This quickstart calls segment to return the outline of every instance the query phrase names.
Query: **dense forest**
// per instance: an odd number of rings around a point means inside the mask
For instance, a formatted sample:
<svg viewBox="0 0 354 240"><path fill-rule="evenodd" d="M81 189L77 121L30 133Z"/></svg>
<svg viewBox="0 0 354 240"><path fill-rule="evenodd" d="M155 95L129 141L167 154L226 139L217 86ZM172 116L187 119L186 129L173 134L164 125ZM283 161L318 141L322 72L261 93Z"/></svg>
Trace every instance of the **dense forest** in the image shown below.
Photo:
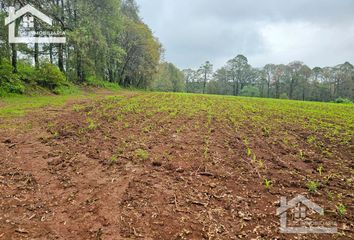
<svg viewBox="0 0 354 240"><path fill-rule="evenodd" d="M354 66L347 62L333 67L317 68L312 69L303 63L298 61L285 65L269 64L260 69L252 67L245 56L239 55L227 62L224 67L214 71L212 63L207 61L198 69L188 69L181 71L174 64L162 61L164 52L161 42L153 35L151 30L142 20L139 14L139 8L135 0L72 0L0 0L0 22L3 23L9 6L14 6L18 9L26 5L30 4L54 19L54 29L66 32L67 44L8 44L7 27L0 23L0 96L9 93L25 93L39 87L58 93L72 84L87 84L98 86L113 83L122 86L160 91L198 93L275 98L316 101L354 101ZM45 24L35 19L34 30L46 28ZM21 29L17 29L17 34L21 34Z"/></svg>
<svg viewBox="0 0 354 240"><path fill-rule="evenodd" d="M0 76L1 88L5 91L20 93L31 83L37 83L41 86L53 90L66 80L76 84L91 83L99 83L103 81L115 83L125 87L145 88L151 85L154 76L157 72L163 50L161 45L147 25L140 19L138 6L134 0L76 0L72 1L66 0L0 0L0 19L1 25L0 32L1 72ZM26 5L30 4L42 12L54 19L54 29L66 32L67 44L8 44L7 28L3 24L9 6L14 6L18 9ZM47 27L36 19L34 25L35 31ZM54 75L56 76L51 80L37 79ZM17 35L22 32L17 29Z"/></svg>

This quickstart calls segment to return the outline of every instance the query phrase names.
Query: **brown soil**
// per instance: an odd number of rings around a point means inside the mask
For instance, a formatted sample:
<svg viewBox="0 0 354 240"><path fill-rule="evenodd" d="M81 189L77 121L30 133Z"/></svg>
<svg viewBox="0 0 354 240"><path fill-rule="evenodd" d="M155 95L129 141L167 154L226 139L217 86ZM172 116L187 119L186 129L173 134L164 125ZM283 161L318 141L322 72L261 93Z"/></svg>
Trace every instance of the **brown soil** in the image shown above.
<svg viewBox="0 0 354 240"><path fill-rule="evenodd" d="M335 203L329 203L325 191L310 195L306 188L304 176L314 174L319 159L316 152L309 154L307 162L294 157L293 150L276 142L276 139L261 137L244 129L237 132L225 123L213 121L208 152L202 147L207 133L205 118L189 118L177 117L161 124L162 115L143 119L137 114L129 114L130 127L124 127L105 116L98 118L97 127L80 133L87 125L85 116L100 102L82 101L83 110L73 111L73 102L60 109L43 109L30 113L26 117L8 120L19 127L12 130L0 130L0 239L279 239L354 239L352 202L346 202L348 213L340 218L333 210ZM332 212L326 213L326 220L336 222L341 234L331 235L287 235L279 233L279 219L275 214L281 196L294 197L298 194L303 194ZM257 170L248 158L242 138L248 134L254 153L268 163L266 169ZM341 180L334 177L327 187L335 191L340 190L346 199L353 199L353 190ZM267 191L259 174L273 180L273 187ZM320 159L327 168L336 167L332 159ZM135 154L138 149L149 153L149 157L141 158ZM350 166L352 155L343 156L343 165ZM150 131L142 130L148 125L154 128ZM288 169L302 170L300 175ZM300 133L294 135L294 139L302 137ZM182 131L176 130L183 125Z"/></svg>

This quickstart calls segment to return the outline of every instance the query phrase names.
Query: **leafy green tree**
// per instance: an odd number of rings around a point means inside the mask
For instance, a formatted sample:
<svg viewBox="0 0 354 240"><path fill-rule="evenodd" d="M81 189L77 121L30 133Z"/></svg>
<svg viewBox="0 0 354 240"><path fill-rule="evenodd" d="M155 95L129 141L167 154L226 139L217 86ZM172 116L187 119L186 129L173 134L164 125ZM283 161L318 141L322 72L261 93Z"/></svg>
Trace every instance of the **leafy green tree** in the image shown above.
<svg viewBox="0 0 354 240"><path fill-rule="evenodd" d="M260 92L258 88L253 86L246 86L242 89L241 93L241 96L252 97L260 97Z"/></svg>
<svg viewBox="0 0 354 240"><path fill-rule="evenodd" d="M205 94L206 92L207 83L211 80L213 72L213 65L208 61L206 61L199 69L198 71L202 80L202 93Z"/></svg>
<svg viewBox="0 0 354 240"><path fill-rule="evenodd" d="M271 97L271 85L274 80L275 76L275 74L276 66L273 64L268 64L263 68L264 70L265 75L266 74L267 91L267 96L268 98Z"/></svg>
<svg viewBox="0 0 354 240"><path fill-rule="evenodd" d="M235 96L239 95L241 89L246 85L247 81L249 81L251 76L251 67L248 63L248 59L244 56L242 55L238 55L238 56L232 59L227 62L227 68L229 72L230 77L233 83L233 95Z"/></svg>
<svg viewBox="0 0 354 240"><path fill-rule="evenodd" d="M185 79L183 72L181 71L175 66L171 63L163 62L165 63L160 64L158 68L158 71L155 77L151 87L152 90L167 92L184 92L185 90L185 84L184 77Z"/></svg>

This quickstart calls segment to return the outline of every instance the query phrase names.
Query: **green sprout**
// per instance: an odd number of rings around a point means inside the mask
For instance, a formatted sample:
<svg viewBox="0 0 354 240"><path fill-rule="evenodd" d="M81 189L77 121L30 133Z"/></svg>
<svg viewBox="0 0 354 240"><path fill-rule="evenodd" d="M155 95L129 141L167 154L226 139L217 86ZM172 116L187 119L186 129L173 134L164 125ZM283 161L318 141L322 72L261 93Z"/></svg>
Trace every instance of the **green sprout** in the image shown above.
<svg viewBox="0 0 354 240"><path fill-rule="evenodd" d="M118 160L117 156L113 155L109 160L109 163L112 165L118 162Z"/></svg>
<svg viewBox="0 0 354 240"><path fill-rule="evenodd" d="M135 151L135 156L141 160L146 160L150 158L148 157L150 157L148 152L142 149L139 149Z"/></svg>
<svg viewBox="0 0 354 240"><path fill-rule="evenodd" d="M324 169L323 165L321 165L317 168L317 172L321 175L319 176L322 176L322 174L324 170Z"/></svg>
<svg viewBox="0 0 354 240"><path fill-rule="evenodd" d="M347 210L345 205L341 203L339 204L337 204L336 207L337 211L340 216L344 216L346 214Z"/></svg>
<svg viewBox="0 0 354 240"><path fill-rule="evenodd" d="M89 124L88 128L89 130L93 130L97 127L93 119L89 118L88 117L87 121Z"/></svg>
<svg viewBox="0 0 354 240"><path fill-rule="evenodd" d="M269 190L272 186L273 184L271 180L265 179L264 182L266 189Z"/></svg>
<svg viewBox="0 0 354 240"><path fill-rule="evenodd" d="M252 153L251 149L249 148L247 148L247 156L250 157L251 157Z"/></svg>
<svg viewBox="0 0 354 240"><path fill-rule="evenodd" d="M314 193L318 191L317 190L320 185L319 183L314 181L311 181L307 183L307 187L310 193Z"/></svg>

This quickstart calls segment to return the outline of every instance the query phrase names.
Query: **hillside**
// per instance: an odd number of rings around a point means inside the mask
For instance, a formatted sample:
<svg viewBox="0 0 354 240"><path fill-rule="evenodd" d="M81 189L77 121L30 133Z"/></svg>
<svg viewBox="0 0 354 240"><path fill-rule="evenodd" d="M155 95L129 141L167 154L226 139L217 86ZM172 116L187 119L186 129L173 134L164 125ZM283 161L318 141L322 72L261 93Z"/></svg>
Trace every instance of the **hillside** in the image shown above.
<svg viewBox="0 0 354 240"><path fill-rule="evenodd" d="M0 100L0 232L0 238L5 239L329 239L327 235L283 235L279 233L279 218L275 215L281 197L294 197L301 193L326 209L325 221L338 223L339 234L332 235L330 239L353 239L353 194L354 108L352 104L342 105L265 99L185 94L153 93L122 91L118 93L102 92L98 94L75 97L26 98L20 102L13 100ZM25 109L21 107L24 102L33 103ZM57 103L48 106L40 101Z"/></svg>

